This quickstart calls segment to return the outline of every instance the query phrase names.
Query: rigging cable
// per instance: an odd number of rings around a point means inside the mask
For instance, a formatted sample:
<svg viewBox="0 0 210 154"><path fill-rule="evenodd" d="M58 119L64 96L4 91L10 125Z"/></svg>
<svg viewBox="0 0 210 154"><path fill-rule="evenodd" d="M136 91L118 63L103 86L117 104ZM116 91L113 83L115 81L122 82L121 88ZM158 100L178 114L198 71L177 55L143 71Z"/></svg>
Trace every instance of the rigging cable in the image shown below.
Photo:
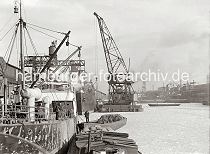
<svg viewBox="0 0 210 154"><path fill-rule="evenodd" d="M17 23L16 28L11 40L7 49L7 52L6 53L9 51L8 59L7 60L5 69L3 71L3 75L6 70L8 65L7 65L9 62L11 55L14 45L17 34L18 28L19 23L18 25ZM9 50L10 47L10 52ZM4 58L5 60L5 57Z"/></svg>
<svg viewBox="0 0 210 154"><path fill-rule="evenodd" d="M15 30L10 41L7 49L5 54L3 58L5 59L9 51L9 49L12 43L13 37L14 39L15 31L17 30ZM18 27L19 24L15 25Z"/></svg>
<svg viewBox="0 0 210 154"><path fill-rule="evenodd" d="M27 45L26 34L25 33L26 29L25 28L23 32L24 36L24 42L26 54L26 56L30 56L28 54L28 49ZM28 69L28 73L30 71L29 67Z"/></svg>
<svg viewBox="0 0 210 154"><path fill-rule="evenodd" d="M6 52L3 58L5 59L7 57L9 50L10 47L12 43L13 37L14 39L14 34L13 34L8 46L6 50Z"/></svg>
<svg viewBox="0 0 210 154"><path fill-rule="evenodd" d="M26 26L34 30L35 31L39 32L47 36L55 39L60 41L62 40L58 38L49 34L47 34L47 33L42 31L30 26ZM70 45L74 47L80 47L76 45L69 42L69 46Z"/></svg>
<svg viewBox="0 0 210 154"><path fill-rule="evenodd" d="M36 25L30 23L26 23L28 24L35 27L46 30L56 33L66 35L66 33L58 31L57 31L47 28Z"/></svg>
<svg viewBox="0 0 210 154"><path fill-rule="evenodd" d="M11 55L14 45L17 34L18 26L15 31L14 37L12 41L12 44L9 55L7 62L8 64L11 56Z"/></svg>
<svg viewBox="0 0 210 154"><path fill-rule="evenodd" d="M26 55L28 56L28 52L27 49L28 49L27 46L26 37L25 30L26 32L25 28L23 32L24 36L24 43L26 51Z"/></svg>
<svg viewBox="0 0 210 154"><path fill-rule="evenodd" d="M34 30L43 34L47 36L58 40L60 41L62 40L56 37L46 33L42 31L37 29L30 26L26 26Z"/></svg>
<svg viewBox="0 0 210 154"><path fill-rule="evenodd" d="M2 27L0 30L0 32L4 30L4 29L13 18L14 16L14 14L12 14L8 20Z"/></svg>
<svg viewBox="0 0 210 154"><path fill-rule="evenodd" d="M38 53L34 42L32 38L27 27L30 27L31 26L29 26L25 27L25 28L29 38L31 44L36 56L38 56ZM41 63L39 67L40 69L41 67Z"/></svg>
<svg viewBox="0 0 210 154"><path fill-rule="evenodd" d="M17 55L19 55L19 49L18 51L19 47L18 45L20 45L18 43L19 41L17 36L16 41L16 47ZM17 56L16 60L17 58L17 66L19 66L19 57Z"/></svg>
<svg viewBox="0 0 210 154"><path fill-rule="evenodd" d="M36 56L38 56L38 53L32 38L30 34L28 29L27 28L26 26L25 28L27 33L31 44Z"/></svg>
<svg viewBox="0 0 210 154"><path fill-rule="evenodd" d="M3 36L3 37L0 38L0 41L2 41L7 35L17 24L16 22Z"/></svg>

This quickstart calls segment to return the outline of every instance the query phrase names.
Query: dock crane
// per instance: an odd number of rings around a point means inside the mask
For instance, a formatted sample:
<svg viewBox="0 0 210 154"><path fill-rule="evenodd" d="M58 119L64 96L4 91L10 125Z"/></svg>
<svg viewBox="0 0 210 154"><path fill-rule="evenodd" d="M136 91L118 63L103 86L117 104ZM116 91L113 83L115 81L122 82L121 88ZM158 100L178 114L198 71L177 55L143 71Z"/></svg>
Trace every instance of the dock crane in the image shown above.
<svg viewBox="0 0 210 154"><path fill-rule="evenodd" d="M133 101L134 89L133 91L132 84L134 82L129 79L129 70L126 65L124 60L114 40L105 22L102 17L101 17L96 13L94 11L94 15L96 16L99 26L104 52L108 70L109 75L108 79L109 89L109 103L112 104L131 104Z"/></svg>

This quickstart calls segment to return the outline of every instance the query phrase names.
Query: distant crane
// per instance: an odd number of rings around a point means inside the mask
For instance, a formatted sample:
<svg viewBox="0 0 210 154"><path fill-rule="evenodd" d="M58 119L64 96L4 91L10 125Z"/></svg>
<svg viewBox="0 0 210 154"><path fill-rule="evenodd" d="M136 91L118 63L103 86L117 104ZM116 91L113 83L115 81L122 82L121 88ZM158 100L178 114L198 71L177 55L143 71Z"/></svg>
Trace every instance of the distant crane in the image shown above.
<svg viewBox="0 0 210 154"><path fill-rule="evenodd" d="M133 97L134 91L132 87L132 83L134 82L129 79L129 70L126 65L124 60L114 40L102 17L100 17L97 13L93 12L96 17L98 21L101 36L104 52L108 70L109 74L108 80L109 88L109 103L114 104L131 104L133 101Z"/></svg>

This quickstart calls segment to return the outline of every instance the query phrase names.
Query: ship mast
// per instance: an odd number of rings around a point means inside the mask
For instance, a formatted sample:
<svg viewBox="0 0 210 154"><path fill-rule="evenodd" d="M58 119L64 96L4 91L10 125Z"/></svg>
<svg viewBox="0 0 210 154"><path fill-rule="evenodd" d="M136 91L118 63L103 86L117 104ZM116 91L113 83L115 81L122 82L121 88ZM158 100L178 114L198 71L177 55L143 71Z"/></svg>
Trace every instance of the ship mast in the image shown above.
<svg viewBox="0 0 210 154"><path fill-rule="evenodd" d="M22 89L25 89L25 78L24 63L24 58L23 43L23 35L22 31L23 27L22 10L22 5L21 0L20 1L19 5L20 4L19 22L20 28L20 66L22 74Z"/></svg>

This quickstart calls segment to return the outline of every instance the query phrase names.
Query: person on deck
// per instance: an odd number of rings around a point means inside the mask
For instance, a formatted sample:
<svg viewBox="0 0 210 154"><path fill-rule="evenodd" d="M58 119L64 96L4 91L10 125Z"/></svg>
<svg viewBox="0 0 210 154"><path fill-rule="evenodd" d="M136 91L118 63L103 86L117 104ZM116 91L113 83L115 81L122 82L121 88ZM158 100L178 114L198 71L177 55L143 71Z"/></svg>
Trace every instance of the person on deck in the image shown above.
<svg viewBox="0 0 210 154"><path fill-rule="evenodd" d="M84 115L85 115L86 121L88 124L89 122L89 112L87 110Z"/></svg>
<svg viewBox="0 0 210 154"><path fill-rule="evenodd" d="M56 119L57 120L59 120L60 114L60 107L58 105L55 107Z"/></svg>

